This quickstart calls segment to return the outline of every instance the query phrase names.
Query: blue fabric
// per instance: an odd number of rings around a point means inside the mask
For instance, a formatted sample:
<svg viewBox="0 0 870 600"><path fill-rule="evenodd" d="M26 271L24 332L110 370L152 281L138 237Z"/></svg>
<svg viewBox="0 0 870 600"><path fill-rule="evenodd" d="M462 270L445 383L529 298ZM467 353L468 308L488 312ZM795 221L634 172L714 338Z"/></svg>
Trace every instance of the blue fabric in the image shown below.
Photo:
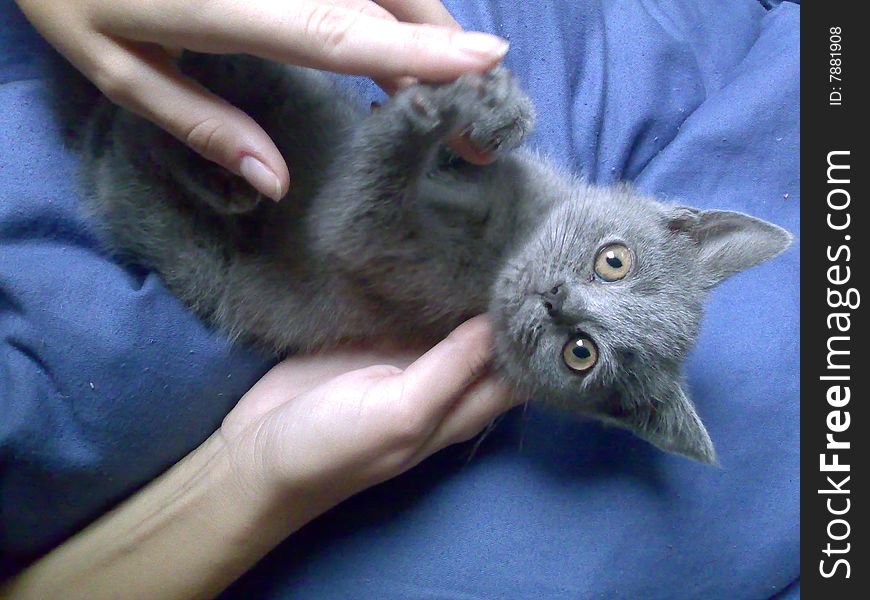
<svg viewBox="0 0 870 600"><path fill-rule="evenodd" d="M467 465L468 448L448 450L402 477L356 497L296 534L226 593L226 598L799 598L798 240L781 258L726 281L712 296L699 343L689 362L689 386L721 456L722 468L709 468L663 454L623 432L548 414L535 407L510 413ZM73 189L75 158L63 149L49 115L40 59L46 49L8 0L0 0L0 344L0 558L7 574L62 540L201 443L241 394L269 367L268 362L203 327L171 296L153 274L122 268L100 254ZM465 27L499 32L513 43L508 62L537 102L539 122L532 142L562 163L598 181L632 180L640 189L695 205L743 210L799 232L799 4L751 0L577 1L456 0L447 3Z"/></svg>

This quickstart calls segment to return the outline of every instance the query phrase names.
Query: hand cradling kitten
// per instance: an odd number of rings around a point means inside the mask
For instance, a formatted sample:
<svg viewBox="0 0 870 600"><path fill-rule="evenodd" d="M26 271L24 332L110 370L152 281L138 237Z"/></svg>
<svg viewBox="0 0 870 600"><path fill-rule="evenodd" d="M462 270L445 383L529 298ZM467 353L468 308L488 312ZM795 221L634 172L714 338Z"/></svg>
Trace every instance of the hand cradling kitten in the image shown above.
<svg viewBox="0 0 870 600"><path fill-rule="evenodd" d="M82 155L87 202L112 249L120 258L159 271L169 288L200 316L233 337L275 353L312 352L346 343L385 339L435 342L468 317L489 311L495 326L495 365L513 385L536 400L629 429L662 449L714 464L714 447L686 392L682 366L697 336L707 291L727 277L776 256L790 244L789 232L741 213L665 205L625 186L598 187L557 169L539 154L519 147L534 121L531 103L506 69L467 74L450 84L407 87L371 114L357 108L320 73L244 57L185 55L180 67L254 117L268 131L292 168L291 193L278 204L262 199L242 180L203 159L156 126L95 96L84 121L80 109L59 107ZM462 132L482 150L499 154L495 164L477 167L456 158L443 148L445 138Z"/></svg>

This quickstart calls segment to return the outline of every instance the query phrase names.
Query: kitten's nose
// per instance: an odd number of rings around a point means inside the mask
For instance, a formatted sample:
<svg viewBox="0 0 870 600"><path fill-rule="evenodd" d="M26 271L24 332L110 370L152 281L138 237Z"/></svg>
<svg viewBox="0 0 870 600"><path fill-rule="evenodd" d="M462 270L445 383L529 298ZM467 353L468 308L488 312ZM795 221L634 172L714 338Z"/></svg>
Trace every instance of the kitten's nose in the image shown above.
<svg viewBox="0 0 870 600"><path fill-rule="evenodd" d="M540 293L542 303L547 312L550 317L555 318L560 316L567 293L564 285L560 283L554 286L546 292Z"/></svg>

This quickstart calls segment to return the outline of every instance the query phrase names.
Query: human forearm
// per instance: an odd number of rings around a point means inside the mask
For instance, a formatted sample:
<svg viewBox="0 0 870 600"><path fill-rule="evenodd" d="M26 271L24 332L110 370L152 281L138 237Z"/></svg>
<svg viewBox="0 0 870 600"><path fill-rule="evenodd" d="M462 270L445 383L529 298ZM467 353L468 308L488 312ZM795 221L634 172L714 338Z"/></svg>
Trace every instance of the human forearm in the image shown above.
<svg viewBox="0 0 870 600"><path fill-rule="evenodd" d="M253 490L234 468L229 451L220 433L216 433L187 457L131 498L37 562L11 581L0 593L0 597L12 599L93 598L208 598L216 595L306 520L304 511L272 510L276 503L267 490Z"/></svg>
<svg viewBox="0 0 870 600"><path fill-rule="evenodd" d="M248 392L225 419L219 432L155 481L19 575L0 591L2 600L37 599L184 599L214 597L293 531L351 495L401 473L448 445L469 439L516 401L498 379L486 373L492 343L487 319L472 319L415 361L395 355L345 351L323 356L295 356L277 365Z"/></svg>

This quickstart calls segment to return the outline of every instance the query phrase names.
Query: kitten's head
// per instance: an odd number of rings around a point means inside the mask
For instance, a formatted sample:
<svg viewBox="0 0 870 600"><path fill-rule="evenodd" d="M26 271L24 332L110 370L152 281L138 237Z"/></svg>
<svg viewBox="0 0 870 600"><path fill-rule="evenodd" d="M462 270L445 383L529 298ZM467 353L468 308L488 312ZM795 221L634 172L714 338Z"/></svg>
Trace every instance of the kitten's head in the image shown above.
<svg viewBox="0 0 870 600"><path fill-rule="evenodd" d="M572 188L570 200L555 207L499 275L492 307L497 329L497 355L508 377L526 386L529 394L560 407L624 427L661 448L708 463L716 462L713 445L683 386L682 364L697 335L707 290L729 276L773 257L788 247L792 236L782 228L741 213L666 206L631 192L626 186L608 189L579 185Z"/></svg>

